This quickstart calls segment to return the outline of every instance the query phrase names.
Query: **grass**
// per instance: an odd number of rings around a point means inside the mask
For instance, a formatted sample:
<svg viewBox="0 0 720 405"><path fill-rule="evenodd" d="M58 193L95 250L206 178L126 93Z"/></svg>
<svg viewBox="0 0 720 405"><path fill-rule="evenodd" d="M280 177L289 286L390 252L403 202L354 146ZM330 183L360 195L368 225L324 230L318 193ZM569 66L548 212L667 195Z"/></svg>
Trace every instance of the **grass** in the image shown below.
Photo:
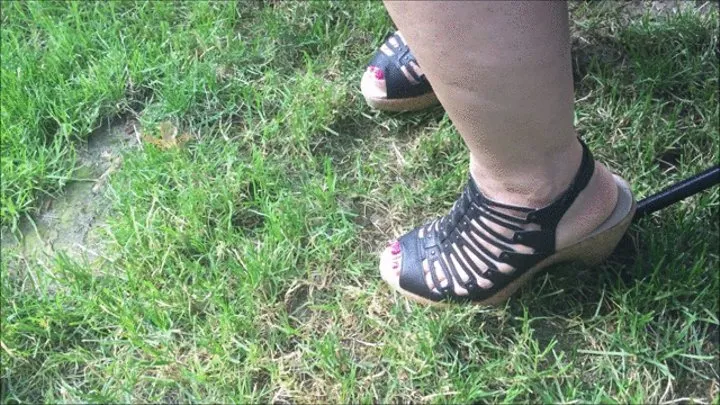
<svg viewBox="0 0 720 405"><path fill-rule="evenodd" d="M381 114L367 109L357 89L363 65L392 25L381 4L360 2L151 2L5 2L2 9L2 231L18 233L18 224L37 213L45 196L56 196L77 176L76 154L94 128L117 116L135 120L143 133L154 135L165 121L194 137L181 148L163 148L150 144L127 150L121 169L113 174L105 196L113 204L105 234L107 258L88 263L60 253L49 263L28 260L15 248L2 249L2 402L392 402L679 402L716 403L720 402L719 261L718 188L677 204L632 226L625 254L596 269L566 266L538 278L503 307L432 310L410 304L389 290L377 276L377 254L388 238L448 209L464 180L467 156L460 138L440 108L415 114ZM641 198L718 160L718 12L687 11L661 16L620 3L577 3L572 6L577 129L599 158L630 181Z"/></svg>

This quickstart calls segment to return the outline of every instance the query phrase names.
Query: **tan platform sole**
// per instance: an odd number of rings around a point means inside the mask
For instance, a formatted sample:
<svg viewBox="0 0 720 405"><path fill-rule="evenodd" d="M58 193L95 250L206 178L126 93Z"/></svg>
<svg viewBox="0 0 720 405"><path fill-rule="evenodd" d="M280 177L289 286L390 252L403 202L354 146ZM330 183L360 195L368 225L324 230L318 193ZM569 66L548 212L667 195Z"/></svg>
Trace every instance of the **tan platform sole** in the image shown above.
<svg viewBox="0 0 720 405"><path fill-rule="evenodd" d="M400 99L374 98L363 95L368 105L375 109L393 112L405 112L422 110L438 104L440 104L434 92L431 92L420 96Z"/></svg>
<svg viewBox="0 0 720 405"><path fill-rule="evenodd" d="M589 266L597 265L610 256L619 242L626 232L632 220L636 210L636 204L628 183L618 176L614 176L618 187L618 201L612 214L594 231L586 238L557 252L543 260L491 297L485 300L470 302L475 305L496 305L505 301L511 296L523 285L532 279L535 274L544 269L555 264L573 262L581 262ZM444 301L436 302L401 289L397 288L398 292L416 302L438 307L446 307L454 304Z"/></svg>

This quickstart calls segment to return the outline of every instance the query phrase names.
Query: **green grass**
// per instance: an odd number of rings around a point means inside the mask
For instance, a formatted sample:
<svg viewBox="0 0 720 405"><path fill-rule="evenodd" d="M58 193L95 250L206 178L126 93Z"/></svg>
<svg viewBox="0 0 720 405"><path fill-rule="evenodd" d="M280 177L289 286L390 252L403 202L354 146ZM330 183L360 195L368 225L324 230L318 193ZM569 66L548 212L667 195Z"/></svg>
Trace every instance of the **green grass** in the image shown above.
<svg viewBox="0 0 720 405"><path fill-rule="evenodd" d="M385 287L377 272L377 254L390 237L448 209L466 176L467 155L461 140L440 108L415 114L380 114L367 109L357 90L363 66L392 24L380 3L270 2L104 3L4 2L2 9L2 231L17 232L18 222L37 212L44 197L57 195L76 174L76 149L107 118L134 116L145 134L167 120L195 137L182 148L162 149L149 144L128 150L121 169L113 174L105 196L113 203L106 235L108 259L85 264L60 254L48 264L24 260L15 249L2 250L2 402L390 402L607 402L720 401L719 263L718 189L677 204L632 226L628 243L631 254L595 268L563 267L540 277L503 307L433 310L409 304ZM600 159L631 181L640 198L718 161L718 13L685 12L661 18L648 14L631 18L619 3L580 3L572 6L578 130Z"/></svg>

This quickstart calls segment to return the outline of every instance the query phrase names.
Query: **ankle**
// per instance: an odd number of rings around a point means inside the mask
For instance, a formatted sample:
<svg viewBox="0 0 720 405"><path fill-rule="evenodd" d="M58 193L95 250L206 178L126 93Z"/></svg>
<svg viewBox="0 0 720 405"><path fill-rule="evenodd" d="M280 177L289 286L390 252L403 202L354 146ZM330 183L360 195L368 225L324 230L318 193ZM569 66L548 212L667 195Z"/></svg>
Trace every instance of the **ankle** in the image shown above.
<svg viewBox="0 0 720 405"><path fill-rule="evenodd" d="M582 157L582 146L574 141L566 150L554 150L534 162L513 162L501 167L485 164L481 159L477 159L471 153L470 166L470 173L481 191L486 197L499 202L532 208L540 208L552 202L567 189L573 180L579 168Z"/></svg>

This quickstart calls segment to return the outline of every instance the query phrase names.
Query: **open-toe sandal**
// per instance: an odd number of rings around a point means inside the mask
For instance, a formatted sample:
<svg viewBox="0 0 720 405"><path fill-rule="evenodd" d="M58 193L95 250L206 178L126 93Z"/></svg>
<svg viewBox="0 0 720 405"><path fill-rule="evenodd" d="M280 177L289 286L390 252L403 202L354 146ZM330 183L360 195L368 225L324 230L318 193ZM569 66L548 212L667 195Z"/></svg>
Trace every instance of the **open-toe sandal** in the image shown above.
<svg viewBox="0 0 720 405"><path fill-rule="evenodd" d="M377 109L387 111L414 111L427 108L438 103L435 94L404 39L398 31L389 36L371 60L361 82L361 90L365 99L370 106ZM382 92L377 83L384 80L385 84L385 92Z"/></svg>
<svg viewBox="0 0 720 405"><path fill-rule="evenodd" d="M513 206L492 201L480 192L472 177L448 215L421 226L402 236L398 241L401 257L399 282L392 286L403 294L421 303L440 304L454 301L492 305L503 302L539 270L560 262L580 261L592 265L600 262L610 255L627 229L633 217L636 205L629 186L621 177L614 176L618 191L618 199L612 214L599 226L585 237L562 249L556 249L556 229L563 216L590 181L595 165L592 155L583 142L583 158L579 169L569 188L550 204L540 209Z"/></svg>

